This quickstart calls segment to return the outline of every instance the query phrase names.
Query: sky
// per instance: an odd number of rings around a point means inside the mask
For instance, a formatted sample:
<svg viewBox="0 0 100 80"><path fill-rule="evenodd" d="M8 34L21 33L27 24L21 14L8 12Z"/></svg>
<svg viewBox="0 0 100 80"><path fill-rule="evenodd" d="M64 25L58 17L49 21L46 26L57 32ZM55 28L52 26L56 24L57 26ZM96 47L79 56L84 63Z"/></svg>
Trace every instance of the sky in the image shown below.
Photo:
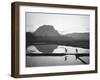
<svg viewBox="0 0 100 80"><path fill-rule="evenodd" d="M82 15L68 14L57 14L43 13L32 13L29 12L25 13L25 20L26 32L33 32L37 30L40 26L45 25L53 25L55 29L56 30L62 35L72 33L82 33L89 32L89 30L90 24L89 26L90 20L90 16L88 15Z"/></svg>

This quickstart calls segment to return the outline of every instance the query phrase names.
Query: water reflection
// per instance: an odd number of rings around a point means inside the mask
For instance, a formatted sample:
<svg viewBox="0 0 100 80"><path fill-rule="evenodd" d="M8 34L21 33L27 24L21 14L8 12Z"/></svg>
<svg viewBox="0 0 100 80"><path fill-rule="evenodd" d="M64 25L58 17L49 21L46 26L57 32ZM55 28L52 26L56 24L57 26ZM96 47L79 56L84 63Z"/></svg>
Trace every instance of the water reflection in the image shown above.
<svg viewBox="0 0 100 80"><path fill-rule="evenodd" d="M87 49L76 47L69 46L57 45L30 45L32 46L28 46L26 50L27 52L36 53L67 53L65 54L69 53L73 54L78 53L89 53L89 49Z"/></svg>
<svg viewBox="0 0 100 80"><path fill-rule="evenodd" d="M89 49L87 49L76 47L69 46L57 45L30 45L32 46L28 46L26 50L26 55L27 53L26 60L26 67L42 66L54 66L58 65L56 66L61 65L74 65L85 64L89 64Z"/></svg>
<svg viewBox="0 0 100 80"><path fill-rule="evenodd" d="M35 46L39 51L45 53L43 54L47 53L45 54L52 53L54 49L56 49L58 45L54 44L44 44L40 45L35 45Z"/></svg>

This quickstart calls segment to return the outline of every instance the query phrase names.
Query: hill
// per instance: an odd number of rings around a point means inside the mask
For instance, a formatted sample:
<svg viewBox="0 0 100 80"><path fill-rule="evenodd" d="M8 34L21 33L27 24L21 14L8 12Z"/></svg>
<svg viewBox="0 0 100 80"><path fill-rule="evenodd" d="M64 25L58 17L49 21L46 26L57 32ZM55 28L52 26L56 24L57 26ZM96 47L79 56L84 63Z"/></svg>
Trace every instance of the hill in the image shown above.
<svg viewBox="0 0 100 80"><path fill-rule="evenodd" d="M26 32L26 47L29 45L35 45L39 44L37 45L44 44L54 44L61 45L72 46L85 48L89 48L89 33L74 33L63 35L59 34L57 30L56 31L52 25L42 25L44 26L40 26L36 31L32 33L28 32Z"/></svg>

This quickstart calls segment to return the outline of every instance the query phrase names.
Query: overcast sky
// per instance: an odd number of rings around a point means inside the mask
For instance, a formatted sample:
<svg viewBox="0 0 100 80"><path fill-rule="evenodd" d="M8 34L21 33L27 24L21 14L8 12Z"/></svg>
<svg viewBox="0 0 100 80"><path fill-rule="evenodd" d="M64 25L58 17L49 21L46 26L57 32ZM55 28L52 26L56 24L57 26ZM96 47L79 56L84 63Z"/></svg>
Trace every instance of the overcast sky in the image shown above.
<svg viewBox="0 0 100 80"><path fill-rule="evenodd" d="M61 34L64 35L64 34L73 33L80 33L89 32L89 28L90 26L89 24L90 20L89 15L77 15L65 14L67 15L59 14L50 14L44 13L46 14L42 13L26 13L25 16L26 20L25 18L26 22L25 21L26 25L25 23L26 27L26 32L33 32L37 30L40 26L45 25L53 25L56 30Z"/></svg>

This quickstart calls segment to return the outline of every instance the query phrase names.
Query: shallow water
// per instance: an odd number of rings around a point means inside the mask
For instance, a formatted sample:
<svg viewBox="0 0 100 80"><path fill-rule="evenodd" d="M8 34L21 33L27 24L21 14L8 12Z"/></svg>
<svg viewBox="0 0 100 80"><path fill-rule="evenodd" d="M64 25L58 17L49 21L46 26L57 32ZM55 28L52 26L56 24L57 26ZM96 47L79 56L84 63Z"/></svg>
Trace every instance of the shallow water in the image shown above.
<svg viewBox="0 0 100 80"><path fill-rule="evenodd" d="M84 64L82 65L89 64L89 56L79 56L79 58L75 58L77 57L74 55L66 55L62 56L26 56L26 67L33 67L48 66L54 66L69 65L81 65ZM58 47L54 49L52 53L60 53L58 54L62 53L71 54L76 54L76 48L77 47L66 46L58 45L60 46L56 46ZM78 49L78 53L77 54L79 53L80 54L89 54L89 49L77 48ZM34 49L34 50L38 52L34 52L38 54L39 53L41 52L37 49L36 48L36 47L33 48L32 46L30 50ZM65 52L65 47L67 50L67 52ZM42 52L41 54L43 54Z"/></svg>
<svg viewBox="0 0 100 80"><path fill-rule="evenodd" d="M89 53L89 49L80 48L78 47L66 46L53 44L46 44L44 45L32 45L28 47L26 51L31 52L38 53L76 53L76 48L78 51L77 53ZM65 49L66 49L66 50L65 51ZM66 51L67 49L67 52Z"/></svg>
<svg viewBox="0 0 100 80"><path fill-rule="evenodd" d="M83 62L78 59L76 59L74 55L69 55L68 57L67 55L67 60L65 60L65 56L27 56L26 59L26 67L34 67L39 66L37 67L42 66L55 66L68 65L76 65L85 64ZM89 63L89 57L79 57L86 62L88 65Z"/></svg>

